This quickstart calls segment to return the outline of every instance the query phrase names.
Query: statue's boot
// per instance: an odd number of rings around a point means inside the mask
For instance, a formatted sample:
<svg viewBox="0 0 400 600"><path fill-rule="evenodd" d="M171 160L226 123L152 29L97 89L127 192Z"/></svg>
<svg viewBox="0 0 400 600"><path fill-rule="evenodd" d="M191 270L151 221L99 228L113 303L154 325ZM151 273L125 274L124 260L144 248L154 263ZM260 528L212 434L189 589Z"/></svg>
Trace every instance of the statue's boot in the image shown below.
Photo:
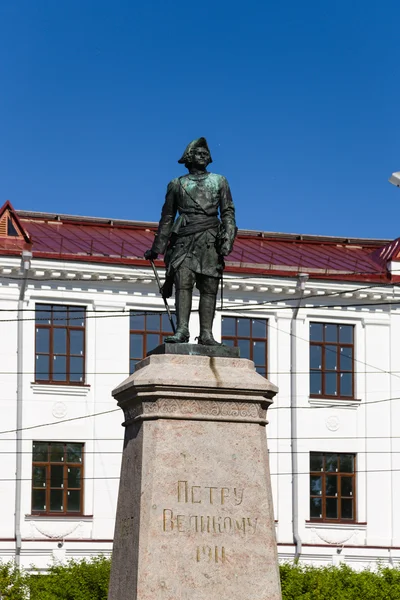
<svg viewBox="0 0 400 600"><path fill-rule="evenodd" d="M216 302L216 294L202 293L200 296L199 312L200 326L200 334L198 340L198 344L209 346L220 346L223 345L215 340L212 333L212 326L215 312Z"/></svg>
<svg viewBox="0 0 400 600"><path fill-rule="evenodd" d="M177 329L174 335L165 338L165 343L187 343L189 340L189 329L188 327L191 309L192 299L192 290L184 289L177 289L176 292L176 301L175 299L177 318Z"/></svg>

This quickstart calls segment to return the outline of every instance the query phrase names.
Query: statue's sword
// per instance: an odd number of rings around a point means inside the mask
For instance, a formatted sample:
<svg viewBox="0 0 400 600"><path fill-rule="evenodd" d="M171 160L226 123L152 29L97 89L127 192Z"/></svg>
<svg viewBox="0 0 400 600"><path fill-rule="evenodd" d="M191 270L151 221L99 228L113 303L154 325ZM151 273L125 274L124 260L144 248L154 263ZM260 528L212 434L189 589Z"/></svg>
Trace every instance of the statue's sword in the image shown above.
<svg viewBox="0 0 400 600"><path fill-rule="evenodd" d="M173 321L171 312L167 301L162 292L162 287L160 279L154 262L151 258L150 262L156 279L159 290L160 293L163 299L164 303L170 323L174 334L176 333L176 330L175 325Z"/></svg>

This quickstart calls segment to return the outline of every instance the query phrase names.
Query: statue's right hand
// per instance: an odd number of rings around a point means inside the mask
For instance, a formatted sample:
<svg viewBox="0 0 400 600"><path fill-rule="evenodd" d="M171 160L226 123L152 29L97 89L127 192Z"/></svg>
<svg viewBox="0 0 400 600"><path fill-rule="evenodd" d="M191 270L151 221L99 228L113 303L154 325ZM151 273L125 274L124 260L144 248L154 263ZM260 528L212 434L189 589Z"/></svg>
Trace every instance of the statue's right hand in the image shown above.
<svg viewBox="0 0 400 600"><path fill-rule="evenodd" d="M147 249L144 254L144 258L147 260L153 260L157 259L158 255L158 253L157 253L151 249Z"/></svg>

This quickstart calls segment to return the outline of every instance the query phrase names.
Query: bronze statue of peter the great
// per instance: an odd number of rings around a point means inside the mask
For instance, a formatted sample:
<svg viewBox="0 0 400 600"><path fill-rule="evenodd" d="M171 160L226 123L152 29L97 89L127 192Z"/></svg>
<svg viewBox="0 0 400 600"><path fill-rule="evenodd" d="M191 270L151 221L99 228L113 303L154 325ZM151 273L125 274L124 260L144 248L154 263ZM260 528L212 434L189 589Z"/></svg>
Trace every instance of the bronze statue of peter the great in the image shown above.
<svg viewBox="0 0 400 600"><path fill-rule="evenodd" d="M236 234L235 211L228 182L225 177L206 171L207 167L212 161L206 139L202 137L191 142L178 162L185 165L188 170L188 174L174 179L169 183L158 229L151 249L145 252L145 259L154 260L160 254L164 254L166 269L166 280L162 290L163 298L169 297L172 293L172 282L176 289L175 301L177 317L177 328L175 334L164 340L169 343L184 343L189 341L189 320L192 302L192 292L195 283L200 293L199 315L200 321L200 334L197 343L208 346L219 345L212 335L212 326L215 312L217 292L224 265L224 257L231 252Z"/></svg>

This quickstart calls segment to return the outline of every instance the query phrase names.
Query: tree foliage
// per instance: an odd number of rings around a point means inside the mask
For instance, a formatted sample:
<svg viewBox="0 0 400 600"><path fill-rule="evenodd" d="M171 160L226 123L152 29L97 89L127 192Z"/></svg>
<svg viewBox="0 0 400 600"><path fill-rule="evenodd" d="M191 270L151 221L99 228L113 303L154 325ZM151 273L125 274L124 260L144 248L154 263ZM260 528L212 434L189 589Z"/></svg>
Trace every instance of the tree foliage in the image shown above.
<svg viewBox="0 0 400 600"><path fill-rule="evenodd" d="M283 600L400 600L400 568L380 567L376 571L366 570L357 572L345 565L338 567L331 566L322 568L289 564L284 564L280 566ZM50 566L46 574L36 574L32 571L21 572L11 563L0 563L0 600L107 600L107 591L110 572L110 559L101 556L87 560L77 561L71 560L65 565Z"/></svg>

